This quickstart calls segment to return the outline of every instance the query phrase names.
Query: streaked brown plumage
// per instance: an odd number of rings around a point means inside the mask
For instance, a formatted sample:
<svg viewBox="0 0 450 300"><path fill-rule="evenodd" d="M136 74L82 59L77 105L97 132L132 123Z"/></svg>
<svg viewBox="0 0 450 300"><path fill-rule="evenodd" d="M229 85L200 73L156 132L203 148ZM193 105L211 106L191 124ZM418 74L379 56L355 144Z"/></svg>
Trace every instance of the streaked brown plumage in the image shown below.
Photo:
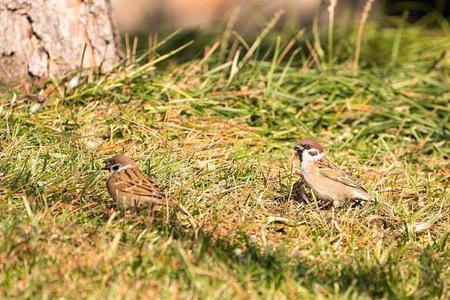
<svg viewBox="0 0 450 300"><path fill-rule="evenodd" d="M299 142L295 149L300 159L302 176L307 184L314 192L319 199L323 200L330 201L335 205L341 205L345 200L366 201L373 201L374 199L363 187L351 179L335 165L326 158L323 147L316 141L310 138L306 138Z"/></svg>
<svg viewBox="0 0 450 300"><path fill-rule="evenodd" d="M133 209L138 210L144 208L148 208L152 211L159 210L164 206L175 207L179 208L182 212L191 217L188 211L183 207L174 201L167 198L156 183L148 178L139 168L137 164L131 159L122 155L116 155L105 161L105 169L110 171L110 175L106 183L107 189L110 195L116 202L119 208L124 209Z"/></svg>

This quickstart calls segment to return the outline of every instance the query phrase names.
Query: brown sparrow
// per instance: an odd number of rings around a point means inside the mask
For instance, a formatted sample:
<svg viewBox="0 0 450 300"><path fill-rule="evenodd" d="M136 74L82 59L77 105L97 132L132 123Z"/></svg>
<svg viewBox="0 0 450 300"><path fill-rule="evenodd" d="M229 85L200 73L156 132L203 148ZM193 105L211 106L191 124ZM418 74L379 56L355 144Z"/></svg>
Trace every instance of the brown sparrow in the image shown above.
<svg viewBox="0 0 450 300"><path fill-rule="evenodd" d="M363 201L374 201L374 198L362 187L350 178L340 169L326 158L323 147L315 140L311 138L304 138L295 146L295 150L301 162L301 173L304 180L314 193L318 199L333 203L336 207L341 204L346 200Z"/></svg>
<svg viewBox="0 0 450 300"><path fill-rule="evenodd" d="M124 210L131 209L138 210L142 208L149 208L151 213L159 210L165 206L172 207L176 207L191 218L193 218L186 209L174 201L169 200L154 181L150 180L139 168L135 161L123 155L116 155L104 161L105 165L104 169L109 171L110 175L106 184L108 191L113 200L117 203L118 207Z"/></svg>

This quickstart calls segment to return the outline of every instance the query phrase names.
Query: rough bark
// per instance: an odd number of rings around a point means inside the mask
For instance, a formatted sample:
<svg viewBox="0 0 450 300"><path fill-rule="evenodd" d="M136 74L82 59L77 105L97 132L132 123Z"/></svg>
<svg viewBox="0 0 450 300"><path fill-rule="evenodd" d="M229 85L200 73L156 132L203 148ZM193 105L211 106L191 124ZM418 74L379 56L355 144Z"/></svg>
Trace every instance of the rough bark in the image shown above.
<svg viewBox="0 0 450 300"><path fill-rule="evenodd" d="M103 71L110 69L119 61L120 55L117 38L111 18L111 12L109 0L0 0L0 81L7 82L17 79L30 78L43 78L65 74L82 66L87 67L100 66Z"/></svg>

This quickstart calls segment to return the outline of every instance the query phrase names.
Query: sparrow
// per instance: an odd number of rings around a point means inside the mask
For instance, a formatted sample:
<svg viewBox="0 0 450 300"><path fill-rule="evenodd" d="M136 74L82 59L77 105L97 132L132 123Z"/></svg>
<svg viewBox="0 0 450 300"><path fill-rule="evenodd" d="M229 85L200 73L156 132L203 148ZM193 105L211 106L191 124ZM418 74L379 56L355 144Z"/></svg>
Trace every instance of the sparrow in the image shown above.
<svg viewBox="0 0 450 300"><path fill-rule="evenodd" d="M123 210L135 209L137 211L144 208L148 208L151 215L154 211L158 211L164 207L175 207L191 218L190 213L182 206L173 200L168 199L156 183L148 178L146 174L140 170L136 162L126 156L120 155L116 155L104 161L104 169L110 172L109 178L107 179L106 186L110 196L116 202L117 206Z"/></svg>
<svg viewBox="0 0 450 300"><path fill-rule="evenodd" d="M374 197L369 194L363 187L351 179L341 170L327 158L323 147L315 140L311 138L302 139L294 148L300 160L301 174L308 187L312 190L319 200L330 202L335 206L338 206L347 200L358 202L366 201L371 202L375 201Z"/></svg>

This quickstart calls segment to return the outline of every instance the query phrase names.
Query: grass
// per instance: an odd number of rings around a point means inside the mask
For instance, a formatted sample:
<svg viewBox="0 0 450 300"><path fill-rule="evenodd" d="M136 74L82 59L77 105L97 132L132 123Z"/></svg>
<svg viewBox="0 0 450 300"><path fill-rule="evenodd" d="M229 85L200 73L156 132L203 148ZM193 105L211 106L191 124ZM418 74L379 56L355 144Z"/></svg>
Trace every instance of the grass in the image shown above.
<svg viewBox="0 0 450 300"><path fill-rule="evenodd" d="M306 35L285 51L290 39L275 37L274 42L248 47L231 38L214 47L214 40L206 54L178 63L170 51L157 55L147 64L119 68L107 76L91 75L75 88L64 90L64 83L51 79L44 88L45 101L42 106L21 90L3 86L0 99L0 298L171 298L215 299L254 298L277 299L356 298L447 298L450 278L449 230L450 226L449 167L450 65L448 55L450 40L448 24L432 29L411 25L384 27L369 22L365 28L358 73L352 73L354 36L334 31L333 60L314 51L318 41ZM292 146L302 136L315 136L327 146L331 158L350 173L381 201L379 205L325 210L314 204L299 204L291 199L283 200L299 176L298 162L293 156ZM142 217L117 215L105 189L106 174L100 170L104 159L116 153L124 153L138 160L143 170L189 210L202 228L197 238L188 222L180 213L170 225L158 221L150 230ZM386 226L379 222L376 216L386 218Z"/></svg>

